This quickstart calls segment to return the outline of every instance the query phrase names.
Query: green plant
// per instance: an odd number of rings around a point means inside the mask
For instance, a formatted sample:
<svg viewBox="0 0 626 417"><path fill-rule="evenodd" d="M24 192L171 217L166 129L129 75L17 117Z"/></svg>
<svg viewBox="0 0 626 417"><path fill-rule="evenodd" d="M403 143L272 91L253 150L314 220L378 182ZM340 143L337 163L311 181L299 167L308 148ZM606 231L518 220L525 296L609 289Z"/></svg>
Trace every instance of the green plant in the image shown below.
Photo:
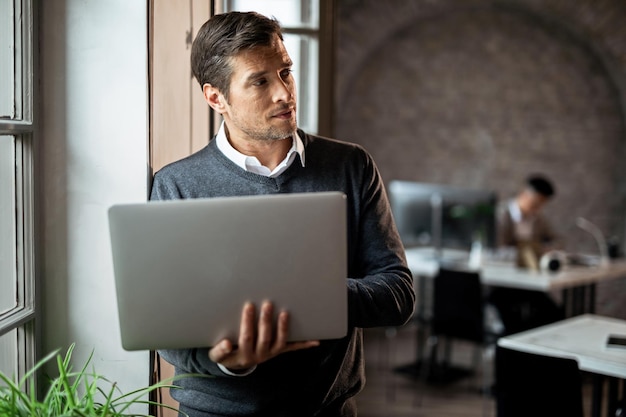
<svg viewBox="0 0 626 417"><path fill-rule="evenodd" d="M41 360L20 379L9 377L0 372L0 417L98 417L147 416L142 414L132 414L129 408L135 404L154 405L172 409L168 406L148 400L148 394L160 388L172 388L171 379L123 394L116 383L109 380L94 371L88 371L88 367L93 357L93 351L80 371L76 372L71 369L71 357L75 345L72 344L63 358L57 351L51 353ZM35 385L35 376L44 364L56 357L59 376L50 380L46 391L42 398L37 397Z"/></svg>

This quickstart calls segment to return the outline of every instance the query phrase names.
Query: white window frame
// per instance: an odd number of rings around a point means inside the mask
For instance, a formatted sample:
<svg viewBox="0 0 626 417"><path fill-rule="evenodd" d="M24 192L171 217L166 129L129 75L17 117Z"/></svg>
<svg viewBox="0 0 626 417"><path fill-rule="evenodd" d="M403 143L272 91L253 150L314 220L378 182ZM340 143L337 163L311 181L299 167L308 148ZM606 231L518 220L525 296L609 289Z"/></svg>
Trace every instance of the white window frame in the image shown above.
<svg viewBox="0 0 626 417"><path fill-rule="evenodd" d="M16 331L15 357L11 358L19 376L23 376L25 372L33 366L35 359L35 317L37 313L36 291L34 223L35 213L34 201L35 179L34 171L35 165L34 139L35 135L35 106L34 101L35 85L36 17L34 0L1 0L6 2L5 6L13 7L14 28L13 39L14 63L13 71L14 77L13 89L2 89L13 95L14 104L12 114L0 114L0 136L10 136L14 138L15 150L14 201L4 203L14 205L15 215L15 251L16 302L13 308L0 313L0 337Z"/></svg>

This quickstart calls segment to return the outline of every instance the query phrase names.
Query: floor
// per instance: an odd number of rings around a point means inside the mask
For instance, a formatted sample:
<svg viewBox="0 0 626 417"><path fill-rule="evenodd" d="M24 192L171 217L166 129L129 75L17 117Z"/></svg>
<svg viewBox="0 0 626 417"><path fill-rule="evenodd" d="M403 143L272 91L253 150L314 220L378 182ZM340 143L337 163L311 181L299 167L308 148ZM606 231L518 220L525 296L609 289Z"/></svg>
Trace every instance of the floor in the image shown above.
<svg viewBox="0 0 626 417"><path fill-rule="evenodd" d="M482 394L482 366L478 366L478 372L451 383L441 384L428 383L422 378L418 378L397 371L396 369L415 362L416 354L416 327L408 325L396 331L385 329L367 329L364 334L367 384L357 398L359 417L417 417L421 416L438 417L482 417L495 416L495 402L491 396ZM459 342L454 344L452 352L452 364L473 369L474 359L474 346ZM486 362L487 375L491 368L490 360Z"/></svg>
<svg viewBox="0 0 626 417"><path fill-rule="evenodd" d="M493 383L492 350L476 351L473 344L458 341L453 344L451 360L453 364L466 369L474 369L473 373L450 383L427 383L425 379L398 372L399 368L415 362L417 327L411 323L396 331L385 329L366 329L364 333L367 384L365 388L357 397L359 417L418 417L422 416L435 417L495 417L495 399L489 394L484 394ZM591 386L584 386L585 410L590 410ZM481 364L481 355L484 360Z"/></svg>

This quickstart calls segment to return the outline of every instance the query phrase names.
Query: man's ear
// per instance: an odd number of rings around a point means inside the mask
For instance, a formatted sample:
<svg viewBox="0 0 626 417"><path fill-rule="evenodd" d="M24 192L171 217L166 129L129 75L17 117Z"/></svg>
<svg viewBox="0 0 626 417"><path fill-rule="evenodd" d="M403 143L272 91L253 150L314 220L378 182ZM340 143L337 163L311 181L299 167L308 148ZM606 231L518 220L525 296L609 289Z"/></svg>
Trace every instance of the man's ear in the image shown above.
<svg viewBox="0 0 626 417"><path fill-rule="evenodd" d="M209 106L217 112L221 114L225 111L225 99L218 89L210 84L208 83L203 85L203 92L205 99Z"/></svg>

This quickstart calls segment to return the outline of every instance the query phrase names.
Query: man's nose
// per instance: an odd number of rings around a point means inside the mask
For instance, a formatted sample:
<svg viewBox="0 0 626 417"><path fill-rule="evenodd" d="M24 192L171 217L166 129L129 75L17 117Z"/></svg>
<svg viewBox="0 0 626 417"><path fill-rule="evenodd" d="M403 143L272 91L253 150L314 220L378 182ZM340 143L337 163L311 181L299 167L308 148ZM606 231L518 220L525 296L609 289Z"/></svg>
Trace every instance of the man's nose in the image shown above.
<svg viewBox="0 0 626 417"><path fill-rule="evenodd" d="M273 91L273 97L275 102L279 102L281 101L288 102L293 101L293 88L291 83L287 81L283 80L279 78L274 84Z"/></svg>

